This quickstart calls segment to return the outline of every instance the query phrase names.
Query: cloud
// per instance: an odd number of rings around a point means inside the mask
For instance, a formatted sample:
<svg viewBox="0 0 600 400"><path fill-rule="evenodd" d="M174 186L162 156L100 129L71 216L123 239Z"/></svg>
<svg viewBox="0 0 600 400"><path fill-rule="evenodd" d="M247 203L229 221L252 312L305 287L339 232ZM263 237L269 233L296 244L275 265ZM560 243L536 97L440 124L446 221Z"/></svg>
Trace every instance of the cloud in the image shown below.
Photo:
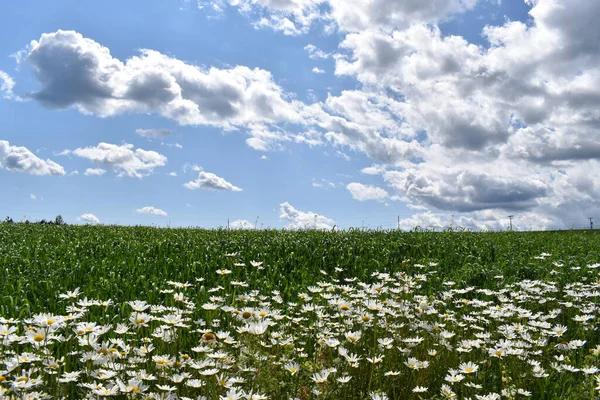
<svg viewBox="0 0 600 400"><path fill-rule="evenodd" d="M414 24L438 22L471 9L476 5L477 0L430 0L425 2L414 0L405 1L389 0L328 0L332 9L331 15L341 31L360 31L376 27L382 29L392 29L405 28Z"/></svg>
<svg viewBox="0 0 600 400"><path fill-rule="evenodd" d="M248 133L251 137L246 140L246 144L257 151L282 150L282 143L291 140L290 136L284 131L275 127L257 123L253 123L248 126Z"/></svg>
<svg viewBox="0 0 600 400"><path fill-rule="evenodd" d="M13 97L13 89L15 85L15 83L12 77L5 72L1 70L0 71L0 95L7 99L12 99Z"/></svg>
<svg viewBox="0 0 600 400"><path fill-rule="evenodd" d="M191 164L186 162L183 166L182 169L184 173L188 173L186 172L191 171L197 172L202 171L202 167L201 167L196 164Z"/></svg>
<svg viewBox="0 0 600 400"><path fill-rule="evenodd" d="M375 165L361 169L361 173L368 175L378 175L382 173L386 170L385 166L375 164Z"/></svg>
<svg viewBox="0 0 600 400"><path fill-rule="evenodd" d="M21 172L39 176L48 175L65 175L66 173L63 167L50 159L43 160L39 158L33 153L25 147L15 146L11 146L9 142L4 140L0 140L0 169L3 169L14 172Z"/></svg>
<svg viewBox="0 0 600 400"><path fill-rule="evenodd" d="M344 91L338 96L329 95L324 104L307 106L304 111L307 118L325 132L324 137L331 145L347 147L354 150L363 152L374 160L383 163L397 163L401 161L421 156L424 150L421 144L415 140L415 133L407 129L403 124L398 124L401 117L393 107L398 107L397 103L383 95L356 90Z"/></svg>
<svg viewBox="0 0 600 400"><path fill-rule="evenodd" d="M296 103L285 101L282 89L274 83L270 72L260 69L237 66L230 69L202 68L152 50L142 49L139 54L124 61L112 57L109 49L77 32L60 30L56 32L42 34L39 40L30 42L27 60L32 66L41 88L29 96L48 108L55 109L77 108L81 113L102 116L110 116L128 113L157 114L175 121L182 125L211 125L231 130L252 122L271 123L281 121L297 121Z"/></svg>
<svg viewBox="0 0 600 400"><path fill-rule="evenodd" d="M364 201L373 200L381 201L389 197L389 193L385 190L376 186L370 185L366 185L356 182L352 182L346 186L347 190L351 193L353 199L360 201Z"/></svg>
<svg viewBox="0 0 600 400"><path fill-rule="evenodd" d="M30 195L30 199L32 200L36 200L37 198L35 194L31 193Z"/></svg>
<svg viewBox="0 0 600 400"><path fill-rule="evenodd" d="M166 212L158 208L156 208L152 206L147 206L142 208L136 209L137 214L138 213L145 214L151 214L161 216L167 216Z"/></svg>
<svg viewBox="0 0 600 400"><path fill-rule="evenodd" d="M181 144L177 143L170 143L163 142L159 143L163 146L179 148L177 149L183 149L183 146Z"/></svg>
<svg viewBox="0 0 600 400"><path fill-rule="evenodd" d="M235 220L237 221L233 221L230 225L230 228L233 229L242 230L255 229L255 225L246 220Z"/></svg>
<svg viewBox="0 0 600 400"><path fill-rule="evenodd" d="M106 173L106 170L99 168L89 168L85 170L84 175L87 176L100 176Z"/></svg>
<svg viewBox="0 0 600 400"><path fill-rule="evenodd" d="M168 136L172 134L172 131L169 129L158 129L154 128L152 129L136 129L136 134L148 138L157 138L164 137Z"/></svg>
<svg viewBox="0 0 600 400"><path fill-rule="evenodd" d="M113 169L119 177L126 176L140 178L147 176L153 173L155 168L163 166L167 164L167 158L163 155L154 151L148 151L141 149L134 149L134 145L125 143L121 146L102 142L96 146L76 149L71 152L80 157L88 159L93 162Z"/></svg>
<svg viewBox="0 0 600 400"><path fill-rule="evenodd" d="M324 189L332 188L336 188L336 184L325 179L320 179L322 180L318 181L313 178L312 182L312 186L318 188L326 188Z"/></svg>
<svg viewBox="0 0 600 400"><path fill-rule="evenodd" d="M429 211L428 212L414 214L408 218L399 220L398 228L405 230L411 230L416 228L432 230L435 229L441 229L445 228L449 226L444 223L440 217L436 215Z"/></svg>
<svg viewBox="0 0 600 400"><path fill-rule="evenodd" d="M304 48L309 54L309 58L314 59L326 59L330 57L331 55L325 52L315 46L316 45L309 44L304 47Z"/></svg>
<svg viewBox="0 0 600 400"><path fill-rule="evenodd" d="M280 214L279 218L290 222L285 228L294 230L299 229L332 229L334 221L322 215L311 212L305 212L295 209L292 205L286 202L280 204Z"/></svg>
<svg viewBox="0 0 600 400"><path fill-rule="evenodd" d="M499 216L495 221L502 221L508 212L520 215L530 227L567 226L600 209L590 200L598 194L598 185L584 176L582 169L596 168L600 159L600 116L597 105L600 100L600 37L595 22L600 16L600 3L579 0L573 1L539 0L531 3L530 22L506 21L498 26L487 26L482 33L488 42L486 46L476 46L459 36L444 36L436 24L415 24L387 29L350 30L340 45L340 54L336 55L336 74L354 76L362 85L361 92L345 99L337 115L360 125L348 104L365 104L363 97L377 108L395 117L397 139L410 143L412 136L417 142L405 158L399 155L384 158L378 146L365 146L381 140L364 128L343 131L329 136L336 143L354 146L384 166L384 170L368 169L364 172L380 174L412 206L473 213L489 211ZM489 220L485 226L500 227L499 223ZM327 106L336 98L330 96Z"/></svg>
<svg viewBox="0 0 600 400"><path fill-rule="evenodd" d="M320 74L324 74L325 72L325 71L317 67L314 67L312 70L313 73Z"/></svg>
<svg viewBox="0 0 600 400"><path fill-rule="evenodd" d="M447 19L454 15L470 10L476 5L477 0L430 0L425 2L413 0L407 1L387 0L230 0L229 5L237 6L240 12L248 17L253 25L258 28L269 28L287 35L298 35L307 33L312 25L318 22L323 23L325 33L332 33L336 27L342 31L356 31L375 28L384 29L404 28L413 24L431 23ZM320 11L327 8L328 12Z"/></svg>
<svg viewBox="0 0 600 400"><path fill-rule="evenodd" d="M213 173L209 173L201 170L196 180L185 183L184 187L191 190L201 189L206 190L214 190L237 191L242 191L242 189L232 184L221 177L218 176Z"/></svg>
<svg viewBox="0 0 600 400"><path fill-rule="evenodd" d="M401 194L431 207L443 210L454 210L463 212L499 208L507 210L525 210L534 207L540 199L546 196L548 192L548 186L541 180L533 176L520 176L513 174L486 173L464 169L451 169L444 171L432 168L421 168L402 171L389 171L384 174L384 179Z"/></svg>
<svg viewBox="0 0 600 400"><path fill-rule="evenodd" d="M252 24L257 28L269 28L281 32L285 35L294 36L307 33L313 22L321 18L322 13L319 9L320 5L326 2L323 0L229 0L229 4L237 7L240 13L247 16Z"/></svg>
<svg viewBox="0 0 600 400"><path fill-rule="evenodd" d="M77 218L77 220L82 221L84 221L97 224L100 223L100 220L94 215L90 213L85 213L87 214L83 214Z"/></svg>
<svg viewBox="0 0 600 400"><path fill-rule="evenodd" d="M177 177L177 173L175 172L170 172L168 175L172 177Z"/></svg>

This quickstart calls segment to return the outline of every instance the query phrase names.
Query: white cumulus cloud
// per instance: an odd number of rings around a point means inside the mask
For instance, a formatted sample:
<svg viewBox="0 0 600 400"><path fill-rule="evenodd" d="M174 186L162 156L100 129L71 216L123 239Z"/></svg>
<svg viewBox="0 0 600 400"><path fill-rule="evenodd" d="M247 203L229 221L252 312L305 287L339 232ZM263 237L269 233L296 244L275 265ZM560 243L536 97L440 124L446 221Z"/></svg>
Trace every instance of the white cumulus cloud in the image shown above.
<svg viewBox="0 0 600 400"><path fill-rule="evenodd" d="M183 125L209 125L232 129L254 122L298 121L297 104L286 100L282 89L274 83L270 72L261 69L238 66L229 69L201 68L153 50L141 49L139 55L122 61L113 57L109 49L77 32L60 30L56 32L42 34L39 40L30 42L27 60L32 65L41 88L30 96L49 109L61 109L74 107L86 114L109 116L134 112L143 114L152 113L174 120ZM146 136L163 135L166 131L138 130L138 134Z"/></svg>
<svg viewBox="0 0 600 400"><path fill-rule="evenodd" d="M381 201L389 197L389 193L385 190L376 186L370 185L366 185L356 182L352 182L346 186L347 190L351 193L353 199L360 201L376 200Z"/></svg>
<svg viewBox="0 0 600 400"><path fill-rule="evenodd" d="M163 155L154 151L149 151L141 149L135 149L132 144L117 145L102 142L95 146L74 149L72 153L80 157L85 158L97 164L113 169L119 177L124 176L140 178L152 174L155 168L164 166L167 162L167 158Z"/></svg>
<svg viewBox="0 0 600 400"><path fill-rule="evenodd" d="M255 229L255 225L250 222L246 220L237 220L230 223L230 228L233 229L242 230Z"/></svg>
<svg viewBox="0 0 600 400"><path fill-rule="evenodd" d="M90 213L86 213L81 215L77 218L78 220L92 223L100 223L100 221L95 215Z"/></svg>
<svg viewBox="0 0 600 400"><path fill-rule="evenodd" d="M25 147L11 145L7 140L0 140L0 169L3 169L14 172L21 172L33 175L65 175L66 173L63 167L57 163L49 159L43 160L38 157Z"/></svg>
<svg viewBox="0 0 600 400"><path fill-rule="evenodd" d="M201 189L208 190L240 191L243 190L227 181L223 178L216 175L213 173L202 171L199 174L197 179L184 184L184 187L191 190Z"/></svg>
<svg viewBox="0 0 600 400"><path fill-rule="evenodd" d="M332 229L335 222L331 219L313 212L304 212L296 209L288 202L280 203L280 219L286 220L291 222L286 227L286 229L316 229L320 230L325 229Z"/></svg>

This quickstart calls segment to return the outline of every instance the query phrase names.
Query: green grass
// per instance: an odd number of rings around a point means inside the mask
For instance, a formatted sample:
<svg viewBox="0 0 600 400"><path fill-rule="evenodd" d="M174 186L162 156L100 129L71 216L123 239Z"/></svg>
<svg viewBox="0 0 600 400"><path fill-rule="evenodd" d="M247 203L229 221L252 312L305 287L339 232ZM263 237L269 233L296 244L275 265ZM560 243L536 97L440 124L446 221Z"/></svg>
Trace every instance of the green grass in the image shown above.
<svg viewBox="0 0 600 400"><path fill-rule="evenodd" d="M532 257L546 251L567 264L580 266L600 260L600 231L528 232L500 232L496 233L367 231L355 230L344 232L240 231L103 226L47 226L16 224L0 224L0 315L16 317L43 309L53 313L57 308L58 293L78 287L88 296L100 298L109 297L117 302L133 300L141 293L149 294L166 280L191 281L198 277L215 280L217 267L231 267L231 261L225 253L239 252L244 261L258 260L269 266L266 273L252 276L253 282L266 290L278 289L286 299L323 278L320 269L334 275L334 267L344 268L344 272L335 276L368 279L372 272L416 271L401 262L409 259L414 263L435 261L440 264L438 270L445 278L467 286L494 288L498 281L493 276L503 275L507 283L522 279L545 279L552 268L532 263ZM248 276L238 276L236 268L231 279L246 279ZM440 287L430 286L433 293Z"/></svg>

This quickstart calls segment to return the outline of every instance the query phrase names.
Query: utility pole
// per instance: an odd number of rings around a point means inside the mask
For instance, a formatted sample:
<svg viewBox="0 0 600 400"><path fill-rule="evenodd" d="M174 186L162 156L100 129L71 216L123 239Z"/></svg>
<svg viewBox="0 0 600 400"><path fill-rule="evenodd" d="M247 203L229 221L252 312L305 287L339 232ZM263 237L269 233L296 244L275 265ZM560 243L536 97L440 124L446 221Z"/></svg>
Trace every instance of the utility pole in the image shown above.
<svg viewBox="0 0 600 400"><path fill-rule="evenodd" d="M593 230L593 218L591 217L588 218L590 222L590 229Z"/></svg>
<svg viewBox="0 0 600 400"><path fill-rule="evenodd" d="M515 215L509 215L508 217L510 221L510 231L514 230L513 229L512 224L512 220L514 216Z"/></svg>
<svg viewBox="0 0 600 400"><path fill-rule="evenodd" d="M397 230L400 230L400 217L398 214L397 221Z"/></svg>
<svg viewBox="0 0 600 400"><path fill-rule="evenodd" d="M227 222L227 229L229 232L230 226L230 222L228 217Z"/></svg>
<svg viewBox="0 0 600 400"><path fill-rule="evenodd" d="M451 216L451 222L450 227L452 231L453 227L454 214L449 215Z"/></svg>

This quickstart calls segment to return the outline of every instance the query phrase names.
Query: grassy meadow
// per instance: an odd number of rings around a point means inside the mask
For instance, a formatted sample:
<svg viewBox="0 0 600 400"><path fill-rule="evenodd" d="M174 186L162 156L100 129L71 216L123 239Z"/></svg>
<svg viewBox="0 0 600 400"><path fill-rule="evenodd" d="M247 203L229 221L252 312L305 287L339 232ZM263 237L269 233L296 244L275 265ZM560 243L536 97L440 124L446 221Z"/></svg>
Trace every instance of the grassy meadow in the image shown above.
<svg viewBox="0 0 600 400"><path fill-rule="evenodd" d="M37 398L260 399L556 399L596 399L600 385L600 341L599 324L600 234L595 231L474 233L462 231L432 232L366 231L240 231L103 226L48 226L0 223L0 398Z"/></svg>

